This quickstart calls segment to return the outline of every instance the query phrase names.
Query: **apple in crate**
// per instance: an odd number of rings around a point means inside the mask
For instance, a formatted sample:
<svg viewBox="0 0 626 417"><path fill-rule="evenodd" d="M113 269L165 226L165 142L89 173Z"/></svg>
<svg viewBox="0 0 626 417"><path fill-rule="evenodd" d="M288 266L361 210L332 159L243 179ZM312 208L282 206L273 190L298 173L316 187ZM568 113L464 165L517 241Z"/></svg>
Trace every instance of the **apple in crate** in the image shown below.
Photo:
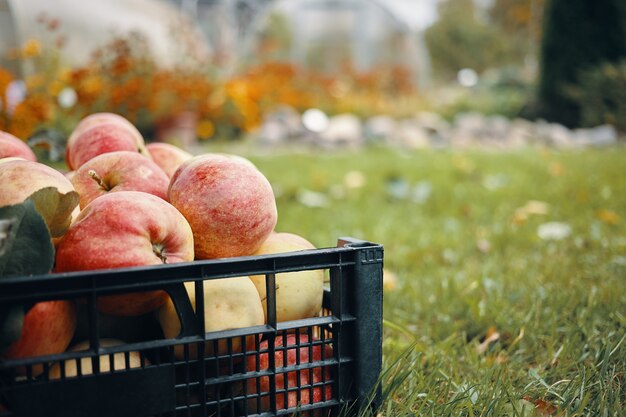
<svg viewBox="0 0 626 417"><path fill-rule="evenodd" d="M203 285L204 301L205 331L209 332L255 326L264 324L264 314L259 296L248 276L241 277L206 280ZM156 313L166 338L175 338L180 334L181 326L174 304L169 297L167 301ZM194 310L196 306L195 286L194 282L186 282L185 287ZM227 340L221 338L218 342L218 354L222 355L229 353ZM241 352L241 338L234 338L232 342L232 352ZM257 336L246 336L246 345L248 349L254 348ZM180 359L184 359L184 347L178 344L175 348L175 356ZM210 356L215 354L213 342L208 342L205 346L205 353ZM192 359L197 357L196 346L190 345L189 354Z"/></svg>
<svg viewBox="0 0 626 417"><path fill-rule="evenodd" d="M65 232L71 221L77 217L79 210L77 203L78 197L71 182L60 172L44 164L13 157L0 159L0 206L14 205L22 203L34 193L44 188L53 187L57 190L66 204L60 204L52 207L47 201L44 205L47 211L45 218L53 238L52 242L56 244L58 238ZM75 194L70 197L69 193Z"/></svg>
<svg viewBox="0 0 626 417"><path fill-rule="evenodd" d="M332 377L330 368L320 366L312 368L312 373L308 370L281 372L279 368L332 359L333 355L332 347L328 344L308 346L310 338L304 333L291 333L284 338L280 336L275 337L274 342L276 348L287 347L286 358L282 349L276 349L274 353L268 352L269 344L267 339L260 343L260 352L267 351L258 355L258 364L256 354L248 356L246 360L246 372L252 372L263 371L269 369L269 355L273 353L276 369L276 409L294 408L299 406L327 401L332 399ZM259 394L261 398L253 397L248 399L248 409L253 412L260 413L271 411L270 402L270 377L264 376L256 378L248 378L246 384L247 394ZM312 412L300 413L304 416L321 416L329 414L320 410L316 410ZM287 394L287 404L285 408L285 390L289 390ZM311 343L320 340L312 337ZM324 383L324 385L317 385L311 389L311 385Z"/></svg>
<svg viewBox="0 0 626 417"><path fill-rule="evenodd" d="M297 234L288 232L279 232L275 231L268 237L267 241L272 241L292 243L300 246L307 249L316 249L315 245L305 238Z"/></svg>
<svg viewBox="0 0 626 417"><path fill-rule="evenodd" d="M26 143L8 132L0 131L0 158L12 157L16 157L35 162L37 161L36 155Z"/></svg>
<svg viewBox="0 0 626 417"><path fill-rule="evenodd" d="M275 278L276 288L276 317L278 322L302 319L317 316L322 308L324 277L324 270L307 270L276 274ZM273 254L311 249L313 245L305 239L297 235L286 233L277 233L270 236L255 253L255 255ZM250 276L263 302L264 311L267 318L266 287L266 279L265 275Z"/></svg>
<svg viewBox="0 0 626 417"><path fill-rule="evenodd" d="M146 146L154 162L166 173L168 177L171 177L181 164L187 160L193 158L192 154L172 144L162 142L148 143Z"/></svg>
<svg viewBox="0 0 626 417"><path fill-rule="evenodd" d="M64 352L70 344L76 328L76 309L73 301L61 300L38 302L25 314L20 338L9 346L4 352L0 353L0 359L15 359L56 354ZM43 372L43 365L34 365L32 369L32 375L37 376ZM17 369L19 374L25 375L27 370L23 367Z"/></svg>
<svg viewBox="0 0 626 417"><path fill-rule="evenodd" d="M169 178L157 164L136 152L122 151L115 151L98 155L83 164L74 172L71 181L80 196L80 207L84 208L95 198L108 193L123 191L140 191L153 194L167 201L167 191L169 183Z"/></svg>
<svg viewBox="0 0 626 417"><path fill-rule="evenodd" d="M151 159L150 154L146 148L144 138L134 125L121 115L105 112L89 114L77 124L67 140L65 160L70 170L76 169L85 162L98 154L118 150L135 151Z"/></svg>
<svg viewBox="0 0 626 417"><path fill-rule="evenodd" d="M15 158L5 158L0 160L0 206L11 205L22 203L26 199L35 192L43 188L49 187L53 187L57 188L59 192L64 194L75 190L72 183L60 172L44 164L36 162Z"/></svg>
<svg viewBox="0 0 626 417"><path fill-rule="evenodd" d="M223 258L250 255L254 253L274 229L277 219L277 209L272 187L264 175L250 164L235 158L214 154L207 154L197 156L183 163L171 178L168 193L169 200L188 220L193 230L196 258L201 259Z"/></svg>
<svg viewBox="0 0 626 417"><path fill-rule="evenodd" d="M76 137L73 148L68 147L66 163L71 170L77 169L89 160L98 155L115 151L124 151L137 152L137 148L135 140L130 132L122 126L114 123L103 123L92 127L86 130Z"/></svg>
<svg viewBox="0 0 626 417"><path fill-rule="evenodd" d="M113 354L113 369L111 369L111 360L110 355L99 355L99 363L100 373L123 370L142 367L141 356L138 351L131 351L128 355L128 360L127 362L125 353L119 352ZM82 357L84 358L66 360L64 364L64 377L74 377L79 375L77 361L80 360L80 375L89 375L93 374L92 362L91 357ZM49 379L60 379L62 375L61 363L55 363L49 370ZM100 347L108 347L121 345L125 342L115 339L104 339L100 340ZM88 350L90 345L88 341L83 341L71 347L69 350L73 352ZM145 365L149 364L148 360L144 360Z"/></svg>
<svg viewBox="0 0 626 417"><path fill-rule="evenodd" d="M192 231L186 219L171 205L162 199L151 194L137 191L122 191L103 195L95 199L81 211L78 217L57 245L56 260L56 272L82 271L148 265L158 265L190 261L194 259ZM156 309L164 303L167 297L163 290L150 291L98 297L98 309L104 313L119 316L134 316L144 314Z"/></svg>

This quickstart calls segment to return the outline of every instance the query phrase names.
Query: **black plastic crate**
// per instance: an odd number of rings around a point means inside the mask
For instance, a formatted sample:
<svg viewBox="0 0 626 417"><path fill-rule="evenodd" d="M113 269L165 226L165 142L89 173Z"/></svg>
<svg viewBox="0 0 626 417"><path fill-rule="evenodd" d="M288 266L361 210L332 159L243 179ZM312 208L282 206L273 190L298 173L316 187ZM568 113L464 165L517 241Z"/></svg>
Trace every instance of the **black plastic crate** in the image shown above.
<svg viewBox="0 0 626 417"><path fill-rule="evenodd" d="M362 406L378 407L380 400L379 376L382 364L382 283L383 249L381 245L349 238L339 240L337 247L279 254L203 261L159 266L0 279L0 306L32 304L39 301L69 299L76 300L82 319L77 331L90 342L87 350L40 357L0 361L0 416L82 416L148 417L152 416L274 416L295 414L318 416L353 414ZM205 333L202 283L207 280L265 274L267 291L267 325ZM182 326L180 335L173 339L165 339L150 315L134 318L127 343L111 346L103 344L111 320L97 311L96 300L98 296L156 289L166 290L175 304ZM325 270L329 279L324 293L322 314L316 318L286 322L276 322L275 274L301 270ZM193 309L184 287L187 281L195 281L197 312ZM78 376L66 375L64 364L74 361ZM51 368L60 363L61 373L54 378L49 377ZM44 366L43 375L33 377L33 366ZM285 376L295 377L294 386L284 384ZM238 349L252 338L254 348ZM284 357L295 356L295 363L285 363ZM289 408L289 396L300 405ZM292 345L280 346L280 339L291 341ZM116 358L121 364L113 371L100 368L114 368ZM313 396L318 402L308 401Z"/></svg>

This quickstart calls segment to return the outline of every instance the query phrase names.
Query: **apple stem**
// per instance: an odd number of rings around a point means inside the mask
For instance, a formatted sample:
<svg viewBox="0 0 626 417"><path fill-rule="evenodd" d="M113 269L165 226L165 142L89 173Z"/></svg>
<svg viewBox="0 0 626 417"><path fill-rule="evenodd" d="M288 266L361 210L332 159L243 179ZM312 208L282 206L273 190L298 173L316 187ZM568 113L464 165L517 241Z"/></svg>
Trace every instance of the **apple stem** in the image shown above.
<svg viewBox="0 0 626 417"><path fill-rule="evenodd" d="M163 263L163 264L167 264L167 257L164 253L163 249L164 249L162 245L154 244L153 245L153 251L156 256L160 258Z"/></svg>
<svg viewBox="0 0 626 417"><path fill-rule="evenodd" d="M92 169L88 171L88 175L97 182L100 187L106 190L108 190L102 179L97 173L95 170Z"/></svg>

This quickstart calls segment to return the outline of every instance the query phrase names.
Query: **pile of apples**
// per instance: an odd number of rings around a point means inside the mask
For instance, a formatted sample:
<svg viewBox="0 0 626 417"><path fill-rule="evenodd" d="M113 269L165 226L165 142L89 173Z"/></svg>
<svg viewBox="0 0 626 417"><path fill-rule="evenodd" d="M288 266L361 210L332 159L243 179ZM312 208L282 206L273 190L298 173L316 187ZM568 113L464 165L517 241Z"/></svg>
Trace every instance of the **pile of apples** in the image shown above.
<svg viewBox="0 0 626 417"><path fill-rule="evenodd" d="M39 189L53 186L61 193L78 192L79 203L71 215L70 226L62 236L54 237L55 261L53 272L84 271L286 252L315 248L306 238L294 234L276 232L277 212L275 198L269 181L249 160L237 155L210 153L194 155L167 143L146 143L136 127L119 114L97 113L86 117L78 123L68 139L66 147L66 162L69 172L61 172L37 161L36 155L23 141L5 132L0 132L0 206L19 204ZM204 281L205 327L207 332L266 324L265 276L252 276ZM53 354L88 348L88 342L70 346L75 335L78 311L74 301L38 302L25 314L21 337L0 354L0 360ZM280 274L276 276L276 313L278 322L318 316L322 308L323 271L315 270ZM157 290L99 297L96 308L104 314L121 318L154 313L166 338L177 338L181 327L174 304L166 292ZM316 343L312 349L287 350L289 365L332 357L332 347ZM288 407L304 404L331 399L330 385L326 385L324 393L321 388L288 391ZM275 346L293 346L310 342L305 334L294 333L274 340ZM315 368L310 382L308 372L300 372L301 384L314 384L330 379L327 369ZM270 358L262 354L258 365L253 354L246 364L247 372L267 369ZM264 392L269 391L269 378L263 377L258 385L254 379L249 381L247 392L253 394L259 387ZM232 350L254 349L258 338L252 335L246 341L247 346L230 346ZM76 375L76 361L66 361L65 376ZM195 309L194 284L190 282L185 285L191 302ZM258 411L254 400L248 403L258 412L269 410L268 400L264 399ZM290 388L298 385L296 372L286 374ZM48 377L55 378L59 376L59 364L52 364ZM283 352L278 351L275 358L275 364L283 364ZM33 367L33 374L41 374L44 367ZM219 353L226 353L226 344L218 346ZM182 357L182 350L175 349L175 355ZM268 340L262 340L261 348L268 346ZM277 398L280 408L285 398ZM126 367L123 359L118 370ZM213 344L207 343L207 349L213 349Z"/></svg>

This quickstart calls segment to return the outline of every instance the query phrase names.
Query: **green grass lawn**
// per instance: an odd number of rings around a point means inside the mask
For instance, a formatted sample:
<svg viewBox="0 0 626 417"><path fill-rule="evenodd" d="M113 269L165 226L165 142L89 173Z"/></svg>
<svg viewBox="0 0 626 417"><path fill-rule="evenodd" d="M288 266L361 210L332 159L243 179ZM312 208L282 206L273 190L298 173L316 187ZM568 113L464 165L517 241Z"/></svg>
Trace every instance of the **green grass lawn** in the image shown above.
<svg viewBox="0 0 626 417"><path fill-rule="evenodd" d="M626 152L622 147L604 150L557 151L533 149L511 152L467 151L399 151L384 149L333 153L319 152L248 155L275 186L279 212L278 230L301 234L319 246L333 246L339 236L353 236L385 245L385 268L397 275L397 288L384 292L384 401L380 414L387 416L537 416L560 415L623 416L625 407L626 326ZM570 226L570 234L558 240L538 236L541 224L555 221Z"/></svg>

